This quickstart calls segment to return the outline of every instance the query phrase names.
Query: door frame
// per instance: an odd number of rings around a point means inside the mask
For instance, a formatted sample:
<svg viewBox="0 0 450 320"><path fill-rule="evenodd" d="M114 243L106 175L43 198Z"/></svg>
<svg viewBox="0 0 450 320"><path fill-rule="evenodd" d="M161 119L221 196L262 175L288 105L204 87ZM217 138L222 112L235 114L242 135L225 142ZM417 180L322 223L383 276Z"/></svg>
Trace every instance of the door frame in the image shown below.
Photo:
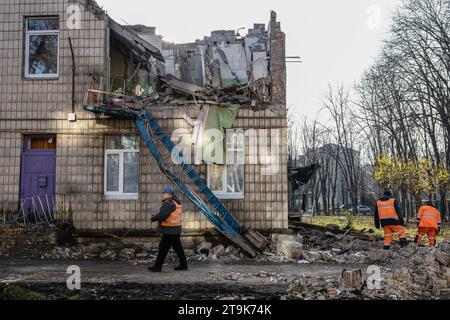
<svg viewBox="0 0 450 320"><path fill-rule="evenodd" d="M20 173L19 196L19 202L23 197L24 193L23 184L23 180L25 161L25 156L29 153L33 153L32 149L28 149L28 142L31 137L44 138L52 138L56 139L56 149L35 149L36 154L38 152L43 155L50 155L55 157L55 179L54 184L55 196L56 198L56 168L57 146L57 134L44 134L40 133L36 134L29 133L31 134L23 134L22 139L22 147L20 167Z"/></svg>

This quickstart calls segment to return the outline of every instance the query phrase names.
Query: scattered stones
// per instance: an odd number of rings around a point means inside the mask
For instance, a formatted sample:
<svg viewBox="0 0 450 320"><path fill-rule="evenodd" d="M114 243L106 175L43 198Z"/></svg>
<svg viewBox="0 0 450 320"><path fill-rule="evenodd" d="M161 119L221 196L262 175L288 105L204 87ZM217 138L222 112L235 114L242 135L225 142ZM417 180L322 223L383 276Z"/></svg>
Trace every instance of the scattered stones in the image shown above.
<svg viewBox="0 0 450 320"><path fill-rule="evenodd" d="M225 247L222 245L218 245L210 250L209 254L214 256L218 258L219 258L225 255L226 251Z"/></svg>
<svg viewBox="0 0 450 320"><path fill-rule="evenodd" d="M283 241L294 241L298 242L302 244L304 240L302 236L298 234L297 235L277 234L273 234L271 235L271 239L272 249L278 251L279 251Z"/></svg>
<svg viewBox="0 0 450 320"><path fill-rule="evenodd" d="M361 290L363 286L363 280L362 271L363 270L360 269L356 270L344 270L342 274L340 285L340 289L343 291L350 291Z"/></svg>
<svg viewBox="0 0 450 320"><path fill-rule="evenodd" d="M390 251L381 249L373 249L369 250L369 255L368 257L370 262L382 262L388 258L390 254Z"/></svg>
<svg viewBox="0 0 450 320"><path fill-rule="evenodd" d="M212 247L212 243L203 241L205 242L201 242L197 247L197 250L196 250L198 254L208 254Z"/></svg>
<svg viewBox="0 0 450 320"><path fill-rule="evenodd" d="M263 278L267 278L269 277L269 273L265 271L260 271L258 275L259 277Z"/></svg>
<svg viewBox="0 0 450 320"><path fill-rule="evenodd" d="M147 251L140 251L142 252L138 252L136 255L136 258L141 259L143 259L148 258L149 254Z"/></svg>
<svg viewBox="0 0 450 320"><path fill-rule="evenodd" d="M232 254L236 253L234 252L238 250L233 246L231 245L227 247L225 251L226 256L227 255Z"/></svg>
<svg viewBox="0 0 450 320"><path fill-rule="evenodd" d="M134 258L136 250L132 248L125 248L121 250L119 254L119 258L127 259L131 259Z"/></svg>
<svg viewBox="0 0 450 320"><path fill-rule="evenodd" d="M449 266L450 260L450 259L449 255L439 250L437 252L436 250L435 257L436 261L437 261L442 265L446 267Z"/></svg>
<svg viewBox="0 0 450 320"><path fill-rule="evenodd" d="M443 252L447 254L450 254L450 240L446 239L448 240L445 240L439 244L439 249Z"/></svg>

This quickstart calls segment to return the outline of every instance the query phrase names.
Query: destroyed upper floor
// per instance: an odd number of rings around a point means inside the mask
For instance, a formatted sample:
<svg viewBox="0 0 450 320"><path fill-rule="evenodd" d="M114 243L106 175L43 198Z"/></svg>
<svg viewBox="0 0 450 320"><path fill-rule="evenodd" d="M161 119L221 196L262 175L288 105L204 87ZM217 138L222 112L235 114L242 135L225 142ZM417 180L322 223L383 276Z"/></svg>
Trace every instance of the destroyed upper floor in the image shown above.
<svg viewBox="0 0 450 320"><path fill-rule="evenodd" d="M281 109L285 108L286 88L285 36L274 12L272 12L268 24L256 24L248 30L214 31L208 36L188 44L173 44L165 42L156 33L154 27L134 26L123 26L114 20L92 0L48 0L48 6L41 6L39 0L28 1L20 6L22 0L12 0L7 3L0 4L3 29L0 33L2 39L0 68L1 72L0 97L0 117L7 119L67 119L67 114L77 112L80 105L85 105L87 93L86 89L91 75L95 76L97 83L91 87L100 92L97 99L108 104L116 98L120 101L158 105L182 105L191 103L225 105L236 104L253 107L271 104ZM80 7L80 23L74 28L68 21L71 6Z"/></svg>
<svg viewBox="0 0 450 320"><path fill-rule="evenodd" d="M168 103L189 100L202 103L254 105L265 103L285 104L286 90L285 36L276 17L276 13L272 12L269 24L256 24L244 35L242 29L237 31L231 30L212 31L211 35L187 44L176 44L163 41L163 37L156 34L156 28L141 25L127 26L119 26L114 21L110 22L111 33L110 72L110 91L120 94L139 96L147 103ZM144 48L149 45L154 49L150 59L134 48L138 42L136 36L143 40L138 48ZM124 40L133 46L123 45Z"/></svg>

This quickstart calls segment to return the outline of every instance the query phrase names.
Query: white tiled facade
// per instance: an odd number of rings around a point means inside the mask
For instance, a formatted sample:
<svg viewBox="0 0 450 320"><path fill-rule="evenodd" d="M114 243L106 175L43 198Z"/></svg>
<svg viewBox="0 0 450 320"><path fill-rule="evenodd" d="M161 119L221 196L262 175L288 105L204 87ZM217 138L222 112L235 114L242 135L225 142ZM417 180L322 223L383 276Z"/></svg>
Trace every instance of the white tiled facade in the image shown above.
<svg viewBox="0 0 450 320"><path fill-rule="evenodd" d="M65 198L66 209L70 207L75 227L80 230L94 231L131 229L142 230L151 230L150 217L158 208L162 188L170 184L161 173L145 145L140 141L140 164L139 201L107 201L104 195L104 148L105 134L137 133L132 121L125 119L96 119L93 114L83 111L81 105L90 74L103 75L108 62L106 45L107 23L103 15L97 15L83 8L81 30L71 30L66 27L67 7L74 1L64 0L1 0L0 5L0 209L14 210L18 203L20 191L20 168L24 134L43 133L57 135L57 165L56 192L60 202ZM259 229L288 229L288 210L286 148L286 109L284 104L270 106L257 113L246 109L240 110L235 128L279 128L281 132L281 168L279 174L271 176L260 176L260 165L245 165L245 200L224 200L225 206L232 212L241 224ZM60 62L58 80L24 80L24 33L25 17L55 15L60 17ZM182 118L184 111L195 117L199 110L196 105L176 107L167 115L168 106L161 106L155 109L154 114L165 131L170 134L173 128L189 127ZM210 223L182 196L185 216L184 223L185 230L200 231L211 228ZM72 38L77 67L75 91L77 121L72 123L66 119L71 109L72 63L68 37ZM196 168L206 180L206 167L201 166Z"/></svg>

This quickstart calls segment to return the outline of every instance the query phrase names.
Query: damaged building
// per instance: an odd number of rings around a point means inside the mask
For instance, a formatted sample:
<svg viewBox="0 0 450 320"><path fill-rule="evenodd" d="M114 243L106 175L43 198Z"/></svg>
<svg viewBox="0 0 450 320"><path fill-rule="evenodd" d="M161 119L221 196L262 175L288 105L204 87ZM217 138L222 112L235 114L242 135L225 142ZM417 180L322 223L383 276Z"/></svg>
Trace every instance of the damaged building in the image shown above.
<svg viewBox="0 0 450 320"><path fill-rule="evenodd" d="M213 228L211 221L192 199L201 198L205 203L213 199L214 208L225 208L242 227L265 231L284 230L288 229L288 194L286 144L287 140L285 38L275 12L271 13L269 24L255 24L244 36L244 31L214 31L203 39L185 44L166 43L153 27L121 25L112 19L94 1L50 0L45 2L12 0L0 3L0 57L0 206L3 222L29 225L69 220L80 236L150 236L156 233L156 225L149 220L159 207L163 186L176 186L184 206L184 229L186 235L202 235ZM192 181L176 181L186 171L187 165L177 166L173 162L163 167L151 149L152 141L147 141L132 117L142 117L144 113L153 117L146 123L154 126L149 137L156 132L172 137L175 129L183 129L195 138L192 142L194 158L190 166L199 176ZM208 126L223 131L230 129L241 132L255 132L256 140L250 134L224 142L226 156L232 151L246 161L233 164L223 161L204 162L197 154L205 147L201 136ZM185 196L204 182L208 185L191 197ZM271 174L264 169L274 161L279 168ZM211 197L205 197L205 189L213 191ZM266 141L268 146L260 150L261 140ZM256 149L257 161L250 160Z"/></svg>

